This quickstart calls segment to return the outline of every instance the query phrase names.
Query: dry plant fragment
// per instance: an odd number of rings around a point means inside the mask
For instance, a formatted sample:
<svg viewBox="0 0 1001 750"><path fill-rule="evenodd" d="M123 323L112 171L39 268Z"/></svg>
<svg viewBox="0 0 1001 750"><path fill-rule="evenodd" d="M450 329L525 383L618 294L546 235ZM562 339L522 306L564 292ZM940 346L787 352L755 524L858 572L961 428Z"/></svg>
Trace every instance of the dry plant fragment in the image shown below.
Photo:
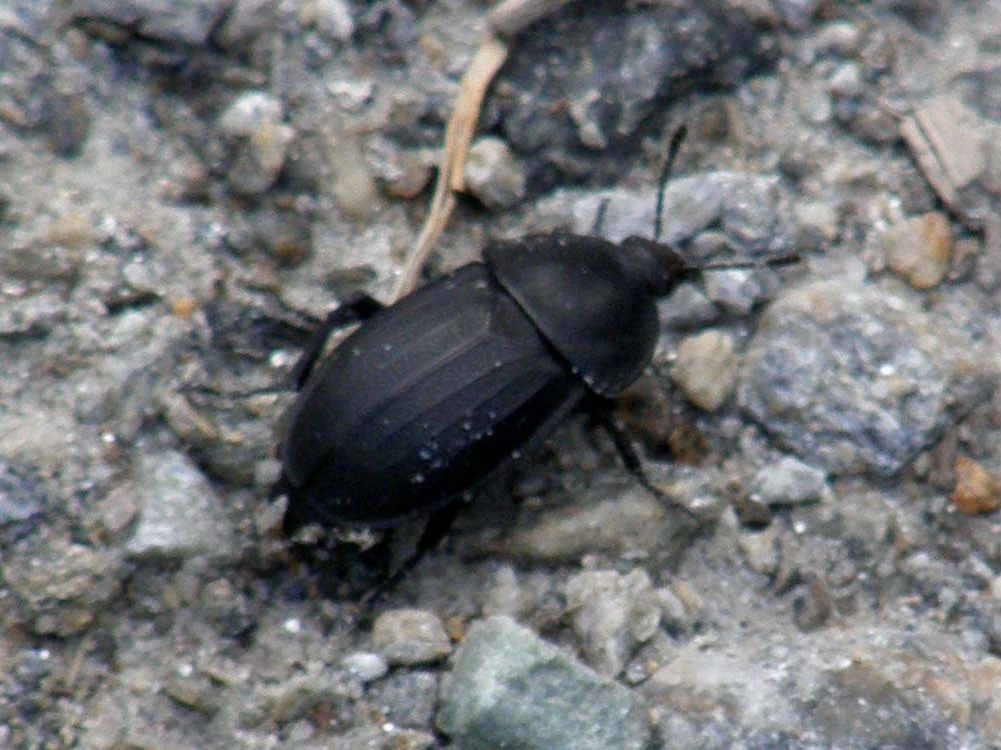
<svg viewBox="0 0 1001 750"><path fill-rule="evenodd" d="M446 130L437 179L427 217L393 291L390 304L412 291L435 242L442 232L455 205L455 193L463 190L463 173L466 159L486 91L496 74L507 58L509 47L503 37L510 37L533 22L555 11L570 0L506 0L497 4L490 12L488 19L492 31L485 36L467 68L460 85L460 90Z"/></svg>

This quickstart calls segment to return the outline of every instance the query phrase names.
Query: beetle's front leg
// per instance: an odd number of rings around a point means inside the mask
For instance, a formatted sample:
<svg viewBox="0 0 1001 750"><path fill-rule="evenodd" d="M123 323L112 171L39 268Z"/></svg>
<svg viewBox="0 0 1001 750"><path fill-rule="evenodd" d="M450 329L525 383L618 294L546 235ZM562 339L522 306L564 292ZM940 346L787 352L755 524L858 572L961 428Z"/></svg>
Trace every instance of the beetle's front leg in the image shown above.
<svg viewBox="0 0 1001 750"><path fill-rule="evenodd" d="M690 509L672 498L654 484L647 475L641 459L629 437L614 417L614 400L593 395L585 403L585 409L609 435L624 466L643 487L655 496L666 500L693 519L699 520L697 515Z"/></svg>
<svg viewBox="0 0 1001 750"><path fill-rule="evenodd" d="M385 306L365 292L356 292L351 295L340 305L329 313L324 321L312 334L303 352L291 372L291 377L297 389L301 388L311 373L331 332L347 325L367 320Z"/></svg>

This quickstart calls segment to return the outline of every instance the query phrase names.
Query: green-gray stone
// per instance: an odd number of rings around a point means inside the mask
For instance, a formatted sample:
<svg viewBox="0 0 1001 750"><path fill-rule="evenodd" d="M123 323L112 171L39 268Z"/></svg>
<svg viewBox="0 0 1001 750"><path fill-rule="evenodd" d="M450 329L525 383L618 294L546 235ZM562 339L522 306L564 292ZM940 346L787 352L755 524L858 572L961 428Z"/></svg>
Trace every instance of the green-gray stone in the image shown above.
<svg viewBox="0 0 1001 750"><path fill-rule="evenodd" d="M507 617L493 617L473 625L457 655L451 680L446 689L437 723L452 739L457 750L641 750L648 745L650 731L642 701L622 685L597 674Z"/></svg>

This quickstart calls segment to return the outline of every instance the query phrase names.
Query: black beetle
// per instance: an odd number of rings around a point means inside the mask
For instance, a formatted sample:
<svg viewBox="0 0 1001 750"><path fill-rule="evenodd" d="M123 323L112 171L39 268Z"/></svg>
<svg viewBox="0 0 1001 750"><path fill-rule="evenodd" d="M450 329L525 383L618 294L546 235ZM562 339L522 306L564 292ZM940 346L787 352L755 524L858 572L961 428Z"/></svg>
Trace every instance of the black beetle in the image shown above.
<svg viewBox="0 0 1001 750"><path fill-rule="evenodd" d="M301 392L289 413L279 488L288 495L285 529L290 532L304 524L389 526L450 504L519 451L546 436L583 401L608 399L634 381L651 361L659 334L656 301L687 277L699 272L671 247L658 243L659 220L652 240L633 236L617 245L597 237L563 233L530 235L517 240L495 242L484 249L482 258L430 283L386 308L363 294L334 310L318 335L318 343L334 328L359 320L362 324L320 362L320 342L304 355L297 369ZM683 131L676 133L661 182L663 186ZM628 466L637 462L616 440ZM664 189L658 193L658 218Z"/></svg>
<svg viewBox="0 0 1001 750"><path fill-rule="evenodd" d="M491 244L483 251L484 262L472 263L428 284L393 305L382 309L369 297L359 297L334 312L324 330L355 318L365 321L308 374L290 415L283 450L282 485L290 499L285 524L292 529L305 522L386 526L448 503L534 440L544 437L589 395L611 397L635 380L650 362L659 334L656 299L671 290L688 270L679 254L647 239L630 237L618 245L594 237L569 234L543 234Z"/></svg>

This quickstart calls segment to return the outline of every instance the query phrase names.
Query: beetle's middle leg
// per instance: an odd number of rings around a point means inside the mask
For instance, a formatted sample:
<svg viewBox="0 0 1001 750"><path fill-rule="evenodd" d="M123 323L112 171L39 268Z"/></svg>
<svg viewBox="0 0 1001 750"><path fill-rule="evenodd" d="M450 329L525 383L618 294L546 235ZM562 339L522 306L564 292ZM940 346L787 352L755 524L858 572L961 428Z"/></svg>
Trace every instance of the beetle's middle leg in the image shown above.
<svg viewBox="0 0 1001 750"><path fill-rule="evenodd" d="M302 387L312 371L323 350L330 333L338 329L351 324L365 321L383 308L383 304L364 292L356 292L351 295L340 305L332 310L323 322L312 334L291 373L291 377L297 389Z"/></svg>

